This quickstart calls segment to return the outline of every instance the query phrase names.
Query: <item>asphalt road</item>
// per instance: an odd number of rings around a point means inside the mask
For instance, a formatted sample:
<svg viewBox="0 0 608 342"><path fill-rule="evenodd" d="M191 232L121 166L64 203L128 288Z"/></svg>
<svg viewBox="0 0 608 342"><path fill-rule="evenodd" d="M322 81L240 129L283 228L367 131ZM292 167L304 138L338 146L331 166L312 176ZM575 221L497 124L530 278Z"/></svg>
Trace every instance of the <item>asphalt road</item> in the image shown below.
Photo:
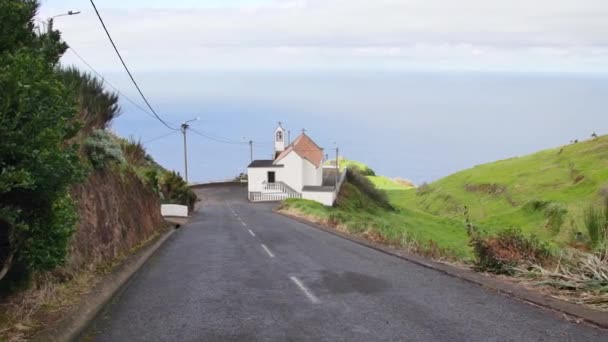
<svg viewBox="0 0 608 342"><path fill-rule="evenodd" d="M269 204L252 204L245 201L244 189L235 187L204 189L202 195L206 198L204 207L157 252L98 319L85 339L100 341L608 341L608 332L587 325L570 322L554 312L533 306L343 239L273 213Z"/></svg>

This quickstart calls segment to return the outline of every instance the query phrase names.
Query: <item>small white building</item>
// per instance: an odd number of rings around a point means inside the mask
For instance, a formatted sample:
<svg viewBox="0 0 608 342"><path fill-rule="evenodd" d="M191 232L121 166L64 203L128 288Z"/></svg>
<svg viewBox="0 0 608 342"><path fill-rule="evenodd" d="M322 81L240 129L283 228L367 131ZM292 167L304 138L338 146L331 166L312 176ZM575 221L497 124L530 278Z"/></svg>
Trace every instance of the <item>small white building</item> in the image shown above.
<svg viewBox="0 0 608 342"><path fill-rule="evenodd" d="M288 198L301 198L313 200L329 206L333 205L340 187L345 177L345 173L339 173L335 167L324 167L324 151L308 135L303 132L292 142L287 145L285 141L286 137L285 131L280 122L274 133L274 159L262 160L254 160L248 167L248 186L249 200L256 202L261 201L279 201Z"/></svg>

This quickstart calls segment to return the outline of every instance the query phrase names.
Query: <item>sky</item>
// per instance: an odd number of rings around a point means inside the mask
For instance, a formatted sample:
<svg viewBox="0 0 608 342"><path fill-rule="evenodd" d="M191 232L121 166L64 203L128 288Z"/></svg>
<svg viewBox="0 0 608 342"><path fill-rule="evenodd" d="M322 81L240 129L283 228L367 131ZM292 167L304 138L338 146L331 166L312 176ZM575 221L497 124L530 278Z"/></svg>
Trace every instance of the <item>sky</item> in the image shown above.
<svg viewBox="0 0 608 342"><path fill-rule="evenodd" d="M130 1L100 0L95 1L121 53L152 104L161 115L175 125L198 116L202 118L191 126L200 132L239 142L254 139L256 159L271 155L269 143L278 120L295 133L304 128L331 156L336 145L350 158L366 161L382 174L413 179L416 183L431 181L476 164L521 155L589 136L594 131L601 133L608 123L606 92L608 84L608 2L596 0L489 1L485 0L246 0ZM39 20L71 10L80 10L82 14L55 18L55 27L62 31L62 38L109 82L135 102L143 104L125 73L88 0L41 1ZM111 127L123 136L132 136L145 142L149 152L164 166L183 172L182 141L179 132L157 140L169 131L131 104L122 96L122 114ZM219 180L243 171L249 156L248 145L218 143L189 132L190 181ZM89 70L71 50L67 52L61 62Z"/></svg>
<svg viewBox="0 0 608 342"><path fill-rule="evenodd" d="M97 4L119 45L136 71L233 69L370 68L395 68L418 69L589 72L608 72L608 2L601 0L465 0L455 1L433 0L247 0L129 1L98 0ZM104 71L119 69L89 2L84 0L42 1L40 19L71 9L83 11L79 16L57 18L56 26L64 32L64 38L98 68ZM74 57L66 56L66 62L75 62Z"/></svg>

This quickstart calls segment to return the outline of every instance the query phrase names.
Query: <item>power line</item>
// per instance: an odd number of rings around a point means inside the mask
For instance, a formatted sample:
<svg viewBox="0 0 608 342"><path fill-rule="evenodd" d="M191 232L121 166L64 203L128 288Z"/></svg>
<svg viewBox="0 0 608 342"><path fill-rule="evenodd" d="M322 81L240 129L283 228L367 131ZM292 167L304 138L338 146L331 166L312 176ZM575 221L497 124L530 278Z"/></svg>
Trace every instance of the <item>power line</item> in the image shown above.
<svg viewBox="0 0 608 342"><path fill-rule="evenodd" d="M224 138L216 137L199 131L191 128L189 128L191 131L201 136L214 141L227 144L238 145L244 145L248 144L248 142L234 141Z"/></svg>
<svg viewBox="0 0 608 342"><path fill-rule="evenodd" d="M162 139L178 132L180 131L171 131L171 132L155 138L149 140L144 142L143 144L148 144L155 141Z"/></svg>
<svg viewBox="0 0 608 342"><path fill-rule="evenodd" d="M147 106L156 118L164 125L168 128L174 130L180 130L177 128L173 127L160 117L152 107L138 85L126 64L111 36L99 12L93 0L90 1L102 25L104 30L112 45L122 64L129 76Z"/></svg>
<svg viewBox="0 0 608 342"><path fill-rule="evenodd" d="M131 103L143 112L153 118L155 118L155 116L147 110L130 98L123 93L115 86L106 79L102 74L97 71L79 54L77 52L72 46L69 46L70 51L78 58L94 73L103 80L103 82L107 84L115 91L121 96Z"/></svg>

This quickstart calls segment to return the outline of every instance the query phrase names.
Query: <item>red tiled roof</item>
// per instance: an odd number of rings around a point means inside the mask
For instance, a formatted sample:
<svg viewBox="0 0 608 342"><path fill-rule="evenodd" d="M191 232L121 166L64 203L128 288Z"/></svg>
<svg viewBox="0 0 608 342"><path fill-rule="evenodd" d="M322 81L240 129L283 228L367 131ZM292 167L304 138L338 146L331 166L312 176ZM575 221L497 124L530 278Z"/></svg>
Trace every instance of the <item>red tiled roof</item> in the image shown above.
<svg viewBox="0 0 608 342"><path fill-rule="evenodd" d="M291 152L293 151L301 157L307 160L317 167L321 166L323 159L323 150L309 137L304 133L303 133L295 139L274 161L275 164L285 157Z"/></svg>

